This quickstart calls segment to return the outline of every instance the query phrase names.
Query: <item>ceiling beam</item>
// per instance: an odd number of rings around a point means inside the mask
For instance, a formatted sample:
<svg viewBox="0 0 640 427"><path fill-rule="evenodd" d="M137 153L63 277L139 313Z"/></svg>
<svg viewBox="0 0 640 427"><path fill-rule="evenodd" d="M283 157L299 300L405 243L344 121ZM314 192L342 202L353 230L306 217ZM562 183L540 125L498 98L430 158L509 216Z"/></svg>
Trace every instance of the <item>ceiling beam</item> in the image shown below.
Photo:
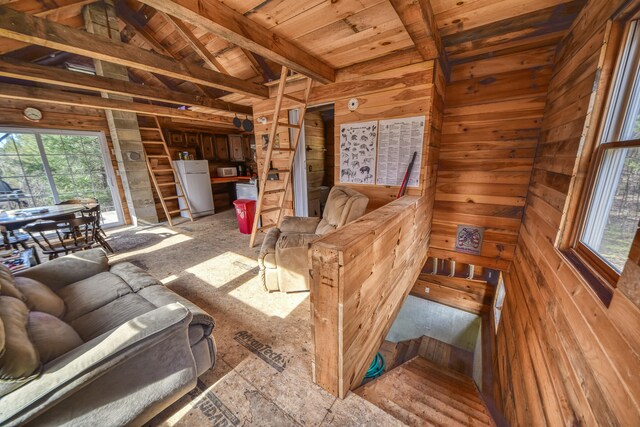
<svg viewBox="0 0 640 427"><path fill-rule="evenodd" d="M123 21L127 26L131 27L131 33L134 34L127 35L127 39L131 39L136 34L143 38L145 42L151 46L153 50L160 54L171 57L171 53L159 42L155 39L146 26L147 22L142 20L121 1L116 1L115 5L117 17Z"/></svg>
<svg viewBox="0 0 640 427"><path fill-rule="evenodd" d="M3 6L0 9L0 36L16 40L60 50L143 70L191 82L263 99L268 98L268 89L263 86L187 63L179 63L174 60L137 47L68 27L7 8Z"/></svg>
<svg viewBox="0 0 640 427"><path fill-rule="evenodd" d="M69 88L97 91L157 101L189 106L197 106L220 110L226 112L231 112L252 115L252 107L234 104L219 100L156 87L137 84L129 81L87 74L33 64L5 58L0 60L0 76L36 82L63 86Z"/></svg>
<svg viewBox="0 0 640 427"><path fill-rule="evenodd" d="M421 56L425 60L431 60L440 59L444 70L448 69L444 47L431 5L430 0L389 0L395 10Z"/></svg>
<svg viewBox="0 0 640 427"><path fill-rule="evenodd" d="M27 101L31 102L85 107L106 110L114 110L159 116L202 121L233 127L232 118L211 114L168 107L113 99L61 91L50 89L24 86L4 83L0 83L0 98Z"/></svg>
<svg viewBox="0 0 640 427"><path fill-rule="evenodd" d="M335 69L320 59L310 54L288 40L278 36L262 26L218 1L180 0L140 0L141 2L182 20L193 24L233 44L258 54L273 61L314 79L322 83L329 83L335 81Z"/></svg>
<svg viewBox="0 0 640 427"><path fill-rule="evenodd" d="M183 21L173 16L167 15L162 12L160 12L163 17L164 18L173 25L177 32L183 39L208 66L214 70L226 74L230 74L215 57L197 37L193 33Z"/></svg>

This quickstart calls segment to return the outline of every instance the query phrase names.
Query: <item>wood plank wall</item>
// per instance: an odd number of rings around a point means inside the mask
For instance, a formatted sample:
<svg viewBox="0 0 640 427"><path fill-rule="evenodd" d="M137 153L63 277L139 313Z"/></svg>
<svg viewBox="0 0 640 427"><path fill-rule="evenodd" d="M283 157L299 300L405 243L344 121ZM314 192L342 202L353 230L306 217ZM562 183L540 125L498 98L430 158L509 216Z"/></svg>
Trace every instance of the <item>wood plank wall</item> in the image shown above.
<svg viewBox="0 0 640 427"><path fill-rule="evenodd" d="M335 83L324 85L314 85L310 98L310 106L335 102L334 155L339 158L339 133L340 125L346 123L423 115L427 115L427 124L430 120L435 75L433 61L423 61L417 53L408 51L390 55L386 57L337 70ZM370 200L368 209L373 210L396 199L398 187L371 185L347 185L368 196ZM275 98L253 103L256 139L260 143L262 134L268 133L274 109ZM421 187L408 189L407 194L414 195L422 195L427 185L426 166L428 162L425 137L425 148L423 152L421 179ZM286 93L301 98L305 81L288 84ZM360 105L357 111L352 112L347 109L348 100L353 97L358 98ZM288 195L285 215L292 215L292 196ZM258 149L258 166L261 171L264 152ZM335 185L339 185L340 171L334 167L334 177ZM287 148L288 134L285 129L280 137ZM293 104L285 98L283 108L294 108ZM269 120L267 125L260 124L257 120L263 116ZM270 206L274 203L267 197L264 206ZM282 112L281 120L287 120L287 114ZM278 163L280 157L275 155L274 166ZM429 133L429 129L425 126L425 136ZM286 153L282 153L282 158L286 159Z"/></svg>
<svg viewBox="0 0 640 427"><path fill-rule="evenodd" d="M522 216L545 103L545 98L552 69L554 46L549 46L470 62L453 66L451 72L451 82L447 84L443 131L438 170L430 256L453 259L460 262L507 270L513 257ZM457 225L470 225L486 227L480 256L463 254L454 252Z"/></svg>
<svg viewBox="0 0 640 427"><path fill-rule="evenodd" d="M113 150L113 146L104 111L88 108L49 104L39 104L31 102L16 100L0 99L0 126L46 129L71 130L103 132L106 138L113 168L116 174L116 181L122 205L125 223L130 225L131 221L129 210L125 200L122 182L118 173L118 168ZM23 111L25 107L35 107L42 111L44 117L38 122L33 122L24 118Z"/></svg>
<svg viewBox="0 0 640 427"><path fill-rule="evenodd" d="M307 178L308 210L309 216L320 216L320 191L319 187L322 185L326 169L326 140L323 121L320 111L306 113L304 124L306 150ZM333 169L330 173L333 174Z"/></svg>
<svg viewBox="0 0 640 427"><path fill-rule="evenodd" d="M508 422L514 425L637 425L640 418L640 382L638 376L640 361L640 308L621 289L640 287L630 268L637 273L640 260L634 251L608 308L603 304L576 270L556 248L555 244L563 227L563 218L580 193L572 190L582 173L581 166L589 156L597 127L594 108L602 91L602 75L608 74L602 63L610 29L606 21L623 1L591 1L575 21L572 31L560 47L552 79L523 222L512 267L505 279L506 299L496 339L496 397Z"/></svg>

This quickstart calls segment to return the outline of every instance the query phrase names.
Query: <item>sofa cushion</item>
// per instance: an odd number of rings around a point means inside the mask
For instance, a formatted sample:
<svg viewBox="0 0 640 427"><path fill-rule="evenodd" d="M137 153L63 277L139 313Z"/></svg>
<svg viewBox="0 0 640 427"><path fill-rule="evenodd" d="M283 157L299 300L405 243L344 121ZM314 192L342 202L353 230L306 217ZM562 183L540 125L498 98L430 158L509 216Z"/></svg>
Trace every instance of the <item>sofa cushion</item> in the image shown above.
<svg viewBox="0 0 640 427"><path fill-rule="evenodd" d="M0 296L0 317L4 331L4 345L0 354L0 379L2 384L0 388L0 396L11 390L13 381L21 382L25 381L31 376L39 371L41 365L36 348L30 340L27 328L28 322L28 309L25 303L19 299L7 296Z"/></svg>
<svg viewBox="0 0 640 427"><path fill-rule="evenodd" d="M0 264L0 295L10 296L18 299L24 301L24 297L20 291L15 287L15 282L10 270L2 264Z"/></svg>
<svg viewBox="0 0 640 427"><path fill-rule="evenodd" d="M64 315L65 309L64 301L47 286L35 280L24 277L15 277L15 284L25 298L27 306L31 310L47 313L60 319Z"/></svg>
<svg viewBox="0 0 640 427"><path fill-rule="evenodd" d="M46 363L66 353L83 344L82 340L75 330L71 326L54 316L48 313L36 311L31 311L28 316L29 322L28 331L32 342L39 354L41 363Z"/></svg>
<svg viewBox="0 0 640 427"><path fill-rule="evenodd" d="M67 310L63 320L73 325L73 321L90 312L102 307L119 298L132 292L132 289L118 276L109 272L104 272L88 278L71 284L57 291L58 295L63 299Z"/></svg>
<svg viewBox="0 0 640 427"><path fill-rule="evenodd" d="M108 303L71 321L70 324L78 333L84 341L88 341L127 322L140 315L144 314L157 308L156 306L137 294L131 293L115 299Z"/></svg>

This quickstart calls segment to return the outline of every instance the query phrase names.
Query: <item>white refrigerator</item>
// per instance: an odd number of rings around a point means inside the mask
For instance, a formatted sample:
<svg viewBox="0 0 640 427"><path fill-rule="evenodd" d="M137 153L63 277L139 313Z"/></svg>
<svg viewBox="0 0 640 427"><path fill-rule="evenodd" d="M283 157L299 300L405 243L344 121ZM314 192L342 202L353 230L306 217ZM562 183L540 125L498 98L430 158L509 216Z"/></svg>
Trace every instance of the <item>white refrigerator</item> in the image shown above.
<svg viewBox="0 0 640 427"><path fill-rule="evenodd" d="M175 160L173 163L187 197L192 214L195 217L209 215L214 213L214 206L211 185L208 162L207 160ZM180 209L186 209L185 202L183 198L178 198ZM188 217L188 212L184 211L180 213L182 217ZM178 194L180 194L179 188L177 188Z"/></svg>

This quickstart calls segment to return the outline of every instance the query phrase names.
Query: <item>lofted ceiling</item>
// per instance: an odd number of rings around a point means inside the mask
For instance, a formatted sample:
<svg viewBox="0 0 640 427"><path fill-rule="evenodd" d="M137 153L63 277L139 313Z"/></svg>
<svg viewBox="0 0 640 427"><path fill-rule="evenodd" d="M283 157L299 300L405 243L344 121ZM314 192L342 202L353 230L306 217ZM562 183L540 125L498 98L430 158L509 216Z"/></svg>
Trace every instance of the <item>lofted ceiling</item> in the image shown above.
<svg viewBox="0 0 640 427"><path fill-rule="evenodd" d="M336 69L381 57L397 51L418 50L415 44L421 41L408 31L408 22L420 7L430 6L445 51L443 59L450 65L510 52L557 44L569 27L586 0L353 0L202 0L222 3L283 39L287 40ZM189 40L169 16L135 0L116 0L122 41L180 61L189 61L241 79L263 84L278 77L280 66L274 62L230 43L187 22L182 24L197 40ZM31 14L74 28L83 28L82 7L94 0L0 0L0 5ZM0 37L0 56L61 68L67 62L91 68L90 59ZM241 95L229 93L130 67L130 79L138 83L248 105L251 99ZM198 51L198 45L207 52Z"/></svg>

